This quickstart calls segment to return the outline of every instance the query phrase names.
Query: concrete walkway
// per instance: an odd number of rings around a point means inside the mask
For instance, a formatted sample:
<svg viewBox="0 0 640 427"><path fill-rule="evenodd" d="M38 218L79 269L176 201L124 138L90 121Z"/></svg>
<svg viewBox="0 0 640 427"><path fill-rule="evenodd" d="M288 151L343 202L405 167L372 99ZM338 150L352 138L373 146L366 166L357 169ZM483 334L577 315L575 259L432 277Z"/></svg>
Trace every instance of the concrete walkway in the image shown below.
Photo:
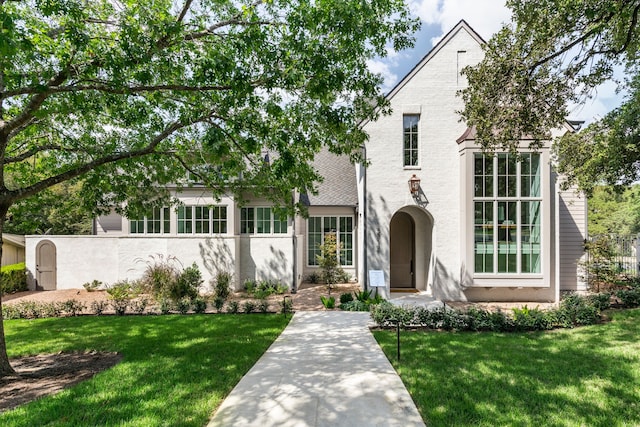
<svg viewBox="0 0 640 427"><path fill-rule="evenodd" d="M332 311L328 312L297 312L287 327L267 351L235 387L219 408L210 422L208 427L249 426L267 427L274 426L400 426L425 426L405 387L368 329L369 313Z"/></svg>

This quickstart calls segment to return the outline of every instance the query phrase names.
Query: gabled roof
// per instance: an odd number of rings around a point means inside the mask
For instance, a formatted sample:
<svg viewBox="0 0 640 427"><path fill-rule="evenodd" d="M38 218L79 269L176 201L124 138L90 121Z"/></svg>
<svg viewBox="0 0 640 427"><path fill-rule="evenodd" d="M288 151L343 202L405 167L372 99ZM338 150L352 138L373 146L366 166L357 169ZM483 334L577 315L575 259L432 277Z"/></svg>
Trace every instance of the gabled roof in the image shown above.
<svg viewBox="0 0 640 427"><path fill-rule="evenodd" d="M348 156L344 155L337 155L330 152L325 146L315 157L313 163L313 167L324 179L317 187L318 195L308 194L303 194L300 196L301 202L309 206L344 206L355 207L358 201L356 175L355 167L351 162Z"/></svg>
<svg viewBox="0 0 640 427"><path fill-rule="evenodd" d="M399 81L396 85L385 97L389 100L393 98L427 63L457 34L462 30L466 31L481 45L487 44L483 39L465 20L461 20L422 58L404 78ZM360 123L361 128L371 120L367 119Z"/></svg>
<svg viewBox="0 0 640 427"><path fill-rule="evenodd" d="M464 20L461 20L428 52L414 67L386 96L387 99L391 99L416 75L440 50L454 37L462 30L466 30L480 45L486 44L485 40Z"/></svg>

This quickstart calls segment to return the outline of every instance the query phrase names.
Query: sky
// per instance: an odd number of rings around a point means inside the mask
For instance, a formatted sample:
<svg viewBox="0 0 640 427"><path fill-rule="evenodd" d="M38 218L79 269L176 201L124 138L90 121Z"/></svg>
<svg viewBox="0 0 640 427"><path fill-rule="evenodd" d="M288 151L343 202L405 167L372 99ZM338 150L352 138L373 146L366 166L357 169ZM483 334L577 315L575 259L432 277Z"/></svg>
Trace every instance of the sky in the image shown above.
<svg viewBox="0 0 640 427"><path fill-rule="evenodd" d="M370 69L383 75L385 93L395 86L440 39L463 18L485 40L489 40L494 33L498 31L503 23L509 21L511 16L509 9L505 7L503 0L406 0L414 14L420 18L422 25L420 30L416 35L416 41L413 49L397 52L390 51L388 57L383 59L370 61ZM618 106L622 100L622 95L616 93L616 84L612 82L607 82L596 90L594 97L581 106L570 106L570 112L569 119L585 120L587 124L602 117L609 111Z"/></svg>

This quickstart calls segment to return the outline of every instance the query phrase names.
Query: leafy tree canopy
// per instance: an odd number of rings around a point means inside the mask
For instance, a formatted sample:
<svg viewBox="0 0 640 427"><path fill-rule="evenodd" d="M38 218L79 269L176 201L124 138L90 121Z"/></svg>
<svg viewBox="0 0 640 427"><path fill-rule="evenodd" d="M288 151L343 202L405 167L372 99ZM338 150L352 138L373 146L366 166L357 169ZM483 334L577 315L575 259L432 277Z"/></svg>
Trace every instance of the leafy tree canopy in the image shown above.
<svg viewBox="0 0 640 427"><path fill-rule="evenodd" d="M168 203L171 194L163 184L187 185L186 171L218 196L228 191L239 195L248 189L280 203L289 203L292 189L310 189L319 178L309 163L322 146L356 159L366 136L357 124L389 111L380 88L381 78L367 69L368 58L385 56L389 45L397 51L410 46L419 24L402 0L0 0L0 232L10 206L66 181L82 178L81 197L84 208L99 213L113 207L126 207L126 213L137 216L153 204ZM11 371L6 354L2 324L0 320L0 376ZM264 162L265 152L270 152L270 163Z"/></svg>
<svg viewBox="0 0 640 427"><path fill-rule="evenodd" d="M82 200L87 209L98 210L125 205L131 210L152 200L165 202L170 195L162 183L185 184L185 171L210 187L216 196L228 191L238 193L247 188L283 202L292 189L312 188L318 177L308 163L323 145L355 157L366 136L356 124L384 112L386 105L379 87L382 78L367 70L367 59L384 55L390 43L395 50L410 47L418 22L410 18L405 3L399 0L296 0L221 1L217 0L168 0L116 1L54 0L0 1L0 205L5 207L61 182L83 175ZM266 152L271 152L268 168L263 160Z"/></svg>
<svg viewBox="0 0 640 427"><path fill-rule="evenodd" d="M634 185L621 192L616 189L609 186L598 186L594 188L591 196L588 201L588 230L590 235L605 234L636 234L640 232L640 185Z"/></svg>
<svg viewBox="0 0 640 427"><path fill-rule="evenodd" d="M637 177L638 141L638 60L640 37L638 22L640 0L508 0L507 5L513 12L512 22L506 25L485 45L485 59L475 67L469 67L465 70L470 86L461 92L465 104L461 117L476 128L478 142L487 150L502 149L514 151L522 135L533 137L532 148L539 148L548 137L550 129L557 128L566 120L568 103L581 103L593 94L594 88L612 77L615 66L625 67L628 78L618 84L622 87L628 86L631 94L624 105L610 114L606 119L574 135L559 139L556 150L560 171L567 174L568 183L577 183L587 190L600 179L614 180L620 178L626 182ZM613 163L603 158L614 155ZM622 157L631 152L635 153L635 157Z"/></svg>

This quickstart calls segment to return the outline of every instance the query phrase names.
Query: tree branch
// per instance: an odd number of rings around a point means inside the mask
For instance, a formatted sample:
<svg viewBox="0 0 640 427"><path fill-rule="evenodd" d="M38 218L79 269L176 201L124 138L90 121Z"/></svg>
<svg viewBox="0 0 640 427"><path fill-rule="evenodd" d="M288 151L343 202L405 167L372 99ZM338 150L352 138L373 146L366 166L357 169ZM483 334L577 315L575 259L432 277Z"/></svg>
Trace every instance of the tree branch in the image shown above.
<svg viewBox="0 0 640 427"><path fill-rule="evenodd" d="M199 122L204 121L213 116L213 111L198 118L185 123L180 121L176 121L170 124L145 147L138 150L128 151L116 153L95 159L95 160L72 168L66 171L42 180L28 187L10 191L7 198L13 202L29 197L57 184L75 178L104 165L115 163L122 160L142 157L154 153L159 144L179 130Z"/></svg>

